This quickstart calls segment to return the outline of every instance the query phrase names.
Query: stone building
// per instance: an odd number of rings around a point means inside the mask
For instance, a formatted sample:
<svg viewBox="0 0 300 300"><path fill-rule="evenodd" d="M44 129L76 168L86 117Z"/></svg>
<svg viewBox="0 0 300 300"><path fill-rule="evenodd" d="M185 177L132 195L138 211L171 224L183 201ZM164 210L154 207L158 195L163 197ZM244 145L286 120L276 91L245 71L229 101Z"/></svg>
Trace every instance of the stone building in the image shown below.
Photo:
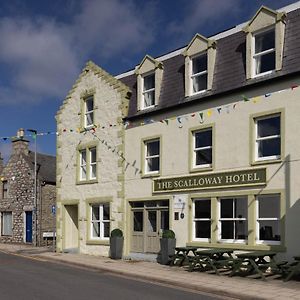
<svg viewBox="0 0 300 300"><path fill-rule="evenodd" d="M58 252L73 247L81 252L102 255L108 252L108 236L111 229L118 227L124 231L124 255L131 256L152 254L159 252L159 241L162 231L169 228L175 231L177 246L217 247L239 250L273 250L287 257L299 254L299 237L300 192L299 181L300 155L297 137L300 109L300 1L276 11L262 6L251 20L208 38L197 33L187 46L156 58L146 55L139 65L133 67L130 71L114 77L89 62L70 92L57 116L58 131L69 130L58 138L57 148L58 202L57 224L58 228Z"/></svg>
<svg viewBox="0 0 300 300"><path fill-rule="evenodd" d="M24 132L20 129L17 136L12 141L12 153L6 165L2 165L0 172L0 209L1 219L0 242L17 243L31 243L38 246L46 245L50 236L52 241L55 223L54 222L54 217L51 212L52 206L54 206L56 201L56 193L55 176L56 162L55 157L43 154L37 153L36 200L34 190L34 166L35 164L34 153L28 149L29 141L23 138Z"/></svg>

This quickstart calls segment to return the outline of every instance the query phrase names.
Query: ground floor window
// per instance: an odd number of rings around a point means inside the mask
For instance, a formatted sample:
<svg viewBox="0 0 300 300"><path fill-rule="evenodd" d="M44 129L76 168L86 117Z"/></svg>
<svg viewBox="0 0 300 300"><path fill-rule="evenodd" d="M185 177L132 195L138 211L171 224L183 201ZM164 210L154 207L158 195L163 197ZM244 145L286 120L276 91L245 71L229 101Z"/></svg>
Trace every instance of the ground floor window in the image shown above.
<svg viewBox="0 0 300 300"><path fill-rule="evenodd" d="M193 235L195 240L199 239L200 240L205 240L209 241L211 237L211 200L209 199L195 199L193 205L194 207L193 212L194 210L193 217L193 228L194 232Z"/></svg>
<svg viewBox="0 0 300 300"><path fill-rule="evenodd" d="M280 195L276 194L271 195L261 195L256 197L257 221L257 231L256 233L258 242L263 243L275 243L275 244L280 242Z"/></svg>
<svg viewBox="0 0 300 300"><path fill-rule="evenodd" d="M107 239L109 238L110 230L110 208L109 204L92 204L91 207L91 238L94 239Z"/></svg>
<svg viewBox="0 0 300 300"><path fill-rule="evenodd" d="M236 197L232 198L220 198L220 204L219 202L220 210L220 240L228 240L232 242L246 240L248 237L248 226L247 220L248 208L248 204L247 197Z"/></svg>
<svg viewBox="0 0 300 300"><path fill-rule="evenodd" d="M1 217L1 235L6 236L12 236L12 212L2 212Z"/></svg>

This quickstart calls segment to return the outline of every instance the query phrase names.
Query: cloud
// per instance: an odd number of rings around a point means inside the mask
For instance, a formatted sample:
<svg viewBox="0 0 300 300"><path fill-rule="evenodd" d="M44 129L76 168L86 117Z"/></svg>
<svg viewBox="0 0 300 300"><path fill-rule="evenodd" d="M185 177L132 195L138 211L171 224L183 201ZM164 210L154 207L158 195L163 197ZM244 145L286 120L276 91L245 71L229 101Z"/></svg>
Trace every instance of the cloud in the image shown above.
<svg viewBox="0 0 300 300"><path fill-rule="evenodd" d="M190 0L188 5L184 6L183 12L182 19L178 19L174 21L169 24L166 30L168 35L177 35L178 40L186 39L191 36L198 32L199 28L208 29L208 28L212 29L214 33L221 28L223 28L222 19L228 18L228 14L231 17L239 12L240 8L241 0L228 0L224 1L216 0ZM220 28L216 28L217 25Z"/></svg>
<svg viewBox="0 0 300 300"><path fill-rule="evenodd" d="M0 19L0 34L1 38L0 51L0 70L6 70L6 75L1 71L0 76L0 105L41 102L51 99L61 100L71 87L85 62L92 57L96 57L97 62L112 60L121 55L129 57L135 53L142 51L154 40L155 26L149 26L154 19L155 4L149 2L138 5L132 1L112 0L83 0L77 14L63 22L44 16L33 19L32 16L22 17L8 17Z"/></svg>
<svg viewBox="0 0 300 300"><path fill-rule="evenodd" d="M11 143L7 143L7 142L5 143L0 143L0 152L1 156L4 160L4 164L6 164L10 155L11 151Z"/></svg>

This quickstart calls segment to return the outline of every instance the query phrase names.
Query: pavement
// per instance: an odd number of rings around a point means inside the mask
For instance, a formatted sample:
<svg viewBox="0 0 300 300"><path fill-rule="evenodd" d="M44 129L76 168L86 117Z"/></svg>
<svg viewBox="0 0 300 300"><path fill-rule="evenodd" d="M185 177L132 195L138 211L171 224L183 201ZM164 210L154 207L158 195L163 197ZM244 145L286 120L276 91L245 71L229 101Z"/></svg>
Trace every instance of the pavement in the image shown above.
<svg viewBox="0 0 300 300"><path fill-rule="evenodd" d="M8 244L0 244L0 251L7 252L16 255L43 261L50 261L95 270L103 271L127 277L132 279L167 285L185 289L210 293L220 296L238 299L300 299L300 282L299 278L285 282L282 281L279 275L275 276L269 276L266 281L257 278L241 277L237 276L231 277L224 275L219 276L208 272L189 272L183 267L171 266L166 266L153 262L126 260L114 260L104 257L70 253L59 253L51 252L53 248L42 247L38 248L26 245Z"/></svg>

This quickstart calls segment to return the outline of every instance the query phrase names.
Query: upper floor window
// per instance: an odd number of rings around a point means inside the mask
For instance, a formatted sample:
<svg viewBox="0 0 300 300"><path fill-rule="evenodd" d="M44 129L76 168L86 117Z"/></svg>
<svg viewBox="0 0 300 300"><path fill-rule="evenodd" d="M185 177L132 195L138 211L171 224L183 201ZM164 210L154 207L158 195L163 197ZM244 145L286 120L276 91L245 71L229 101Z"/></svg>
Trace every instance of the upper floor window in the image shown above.
<svg viewBox="0 0 300 300"><path fill-rule="evenodd" d="M192 58L192 70L191 74L192 86L192 93L196 93L207 90L207 55L206 53Z"/></svg>
<svg viewBox="0 0 300 300"><path fill-rule="evenodd" d="M85 128L93 126L94 122L94 97L92 96L88 96L84 101L84 126Z"/></svg>
<svg viewBox="0 0 300 300"><path fill-rule="evenodd" d="M145 151L145 164L144 173L147 174L158 174L160 170L160 142L159 138L154 140L149 140L144 142Z"/></svg>
<svg viewBox="0 0 300 300"><path fill-rule="evenodd" d="M80 181L91 180L93 180L97 178L97 156L96 147L90 147L92 148L88 148L79 150L79 154L80 168L79 175Z"/></svg>
<svg viewBox="0 0 300 300"><path fill-rule="evenodd" d="M152 74L145 76L143 76L143 108L147 108L155 105L155 73L152 73Z"/></svg>
<svg viewBox="0 0 300 300"><path fill-rule="evenodd" d="M254 61L254 76L257 75L266 73L275 70L275 64L276 60L275 53L275 27L270 30L261 32L261 33L254 34L253 38L254 42L254 53L253 57Z"/></svg>
<svg viewBox="0 0 300 300"><path fill-rule="evenodd" d="M281 155L281 125L280 114L275 115L260 117L255 119L256 144L255 150L256 160L261 160L280 159Z"/></svg>
<svg viewBox="0 0 300 300"><path fill-rule="evenodd" d="M2 198L7 198L8 196L8 184L7 180L4 180L2 183Z"/></svg>
<svg viewBox="0 0 300 300"><path fill-rule="evenodd" d="M94 239L107 239L109 238L110 230L110 205L106 203L104 204L92 204L90 210L91 208L91 238Z"/></svg>
<svg viewBox="0 0 300 300"><path fill-rule="evenodd" d="M212 165L213 155L212 153L213 149L212 128L210 127L211 128L207 128L200 130L194 131L192 132L193 136L193 163L192 167L195 168L202 167L200 168L211 167Z"/></svg>

